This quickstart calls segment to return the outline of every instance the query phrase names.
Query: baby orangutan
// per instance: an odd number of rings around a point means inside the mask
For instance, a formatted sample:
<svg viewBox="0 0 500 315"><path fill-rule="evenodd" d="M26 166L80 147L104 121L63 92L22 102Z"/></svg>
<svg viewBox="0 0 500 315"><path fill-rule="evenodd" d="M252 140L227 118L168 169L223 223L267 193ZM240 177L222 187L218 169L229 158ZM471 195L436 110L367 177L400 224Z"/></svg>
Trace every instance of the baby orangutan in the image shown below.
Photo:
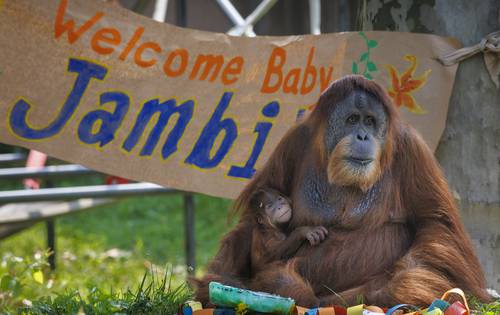
<svg viewBox="0 0 500 315"><path fill-rule="evenodd" d="M252 272L256 273L268 267L269 263L282 261L288 259L293 256L306 240L312 245L316 245L322 242L326 237L328 233L327 229L322 226L305 226L296 228L287 235L285 232L288 224L292 217L292 210L290 200L281 195L278 191L271 189L259 189L253 196L250 204L255 215L256 222L252 237L251 252Z"/></svg>

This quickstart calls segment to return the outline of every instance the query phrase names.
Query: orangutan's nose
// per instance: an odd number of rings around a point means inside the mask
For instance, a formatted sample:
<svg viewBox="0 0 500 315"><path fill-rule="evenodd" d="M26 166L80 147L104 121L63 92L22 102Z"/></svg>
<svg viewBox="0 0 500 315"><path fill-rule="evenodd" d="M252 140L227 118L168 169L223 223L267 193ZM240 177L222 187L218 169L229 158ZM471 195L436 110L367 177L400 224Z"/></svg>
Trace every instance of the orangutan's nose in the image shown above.
<svg viewBox="0 0 500 315"><path fill-rule="evenodd" d="M367 133L365 132L361 132L357 134L356 139L360 141L365 141L369 140L369 137Z"/></svg>

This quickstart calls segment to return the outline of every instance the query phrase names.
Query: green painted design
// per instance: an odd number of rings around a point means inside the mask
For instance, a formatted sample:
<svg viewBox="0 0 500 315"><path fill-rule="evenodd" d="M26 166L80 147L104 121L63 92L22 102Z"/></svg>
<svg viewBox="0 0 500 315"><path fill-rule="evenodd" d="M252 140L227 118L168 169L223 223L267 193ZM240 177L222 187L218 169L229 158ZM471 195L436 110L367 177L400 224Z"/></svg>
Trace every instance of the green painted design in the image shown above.
<svg viewBox="0 0 500 315"><path fill-rule="evenodd" d="M209 287L209 297L211 303L217 306L228 307L235 308L240 314L246 312L246 310L263 313L270 313L284 315L290 314L295 306L295 301L290 298L286 298L266 293L252 291L224 285L216 282L210 282Z"/></svg>
<svg viewBox="0 0 500 315"><path fill-rule="evenodd" d="M367 38L368 37L361 31L357 33L362 37L365 42L368 51L362 53L357 61L353 61L352 66L352 70L351 68L353 74L362 74L366 79L373 80L371 73L378 71L378 68L374 62L370 58L371 49L378 47L378 42L375 40ZM361 66L364 65L364 69L361 73Z"/></svg>

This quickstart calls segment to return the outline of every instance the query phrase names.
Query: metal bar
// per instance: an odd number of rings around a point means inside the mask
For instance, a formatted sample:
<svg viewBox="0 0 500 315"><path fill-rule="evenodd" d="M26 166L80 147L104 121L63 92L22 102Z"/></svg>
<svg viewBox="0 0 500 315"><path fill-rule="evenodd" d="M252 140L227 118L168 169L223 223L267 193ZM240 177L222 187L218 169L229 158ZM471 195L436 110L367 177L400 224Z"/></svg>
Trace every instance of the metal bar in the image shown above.
<svg viewBox="0 0 500 315"><path fill-rule="evenodd" d="M263 0L251 14L245 19L245 23L243 25L239 25L232 28L226 33L233 36L240 36L244 34L248 36L247 29L252 29L254 24L258 22L274 5L278 0Z"/></svg>
<svg viewBox="0 0 500 315"><path fill-rule="evenodd" d="M155 4L155 8L153 13L153 17L152 18L156 21L161 22L165 22L166 16L167 14L168 0L156 0Z"/></svg>
<svg viewBox="0 0 500 315"><path fill-rule="evenodd" d="M46 222L47 244L47 248L49 252L48 261L51 270L55 270L56 268L56 246L55 223L55 219L53 218L49 218ZM46 182L47 188L53 188L53 184L51 180L47 180ZM36 189L37 190L41 188Z"/></svg>
<svg viewBox="0 0 500 315"><path fill-rule="evenodd" d="M26 167L8 168L0 169L0 179L10 179L35 178L44 178L57 176L80 175L94 174L98 172L87 168L80 165L56 165L58 166L34 167Z"/></svg>
<svg viewBox="0 0 500 315"><path fill-rule="evenodd" d="M49 251L48 261L51 270L55 270L56 268L56 246L55 225L55 220L53 219L49 219L46 221L47 241L47 247Z"/></svg>
<svg viewBox="0 0 500 315"><path fill-rule="evenodd" d="M196 264L195 257L195 232L194 228L195 220L194 216L195 214L194 202L194 198L192 194L184 194L184 213L185 235L185 246L186 260L187 270L190 275L194 275L195 271Z"/></svg>
<svg viewBox="0 0 500 315"><path fill-rule="evenodd" d="M2 237L2 226L13 226L20 223L27 222L31 222L32 223L44 220L51 217L56 217L69 214L74 214L78 212L111 204L116 200L113 198L78 198L80 199L68 200L60 200L40 202L26 202L12 203L0 205L0 240Z"/></svg>
<svg viewBox="0 0 500 315"><path fill-rule="evenodd" d="M229 0L217 0L217 2L224 12L235 25L243 25L245 22L244 18L241 16L237 10Z"/></svg>
<svg viewBox="0 0 500 315"><path fill-rule="evenodd" d="M309 0L310 22L310 33L316 35L321 34L321 5L320 0Z"/></svg>
<svg viewBox="0 0 500 315"><path fill-rule="evenodd" d="M56 188L44 188L36 190L26 190L0 191L0 203L23 202L45 201L56 200L66 200L82 198L94 198L117 197L121 197L139 195L173 193L177 192L176 190L149 183L135 183L131 184L83 186Z"/></svg>
<svg viewBox="0 0 500 315"><path fill-rule="evenodd" d="M245 24L245 19L241 16L237 10L229 0L217 0L217 2L222 9L232 22L236 25L240 25L240 26ZM248 29L248 36L251 37L257 36L256 35L252 29Z"/></svg>
<svg viewBox="0 0 500 315"><path fill-rule="evenodd" d="M186 194L184 197L184 219L186 238L185 237L186 246L185 244L187 271L191 274L191 266L194 271L194 265L191 265L194 255L194 246L191 242L190 236L194 235L194 231L189 230L193 228L194 224L192 221L194 217L192 213L192 199L190 202ZM177 26L186 27L187 25L187 11L186 4L185 0L181 0L177 2L176 10L177 22Z"/></svg>
<svg viewBox="0 0 500 315"><path fill-rule="evenodd" d="M5 154L0 154L0 163L7 163L25 161L26 159L26 155L21 153L9 153Z"/></svg>

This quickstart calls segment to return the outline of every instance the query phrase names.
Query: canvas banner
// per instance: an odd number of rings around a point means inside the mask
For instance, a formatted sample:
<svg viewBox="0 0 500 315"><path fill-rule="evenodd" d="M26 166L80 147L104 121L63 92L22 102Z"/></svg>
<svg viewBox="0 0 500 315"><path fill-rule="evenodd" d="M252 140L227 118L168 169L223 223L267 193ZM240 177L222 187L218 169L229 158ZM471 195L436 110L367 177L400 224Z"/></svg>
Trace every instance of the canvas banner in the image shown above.
<svg viewBox="0 0 500 315"><path fill-rule="evenodd" d="M382 85L408 121L420 131L431 148L435 149L444 128L456 67L442 67L435 57L458 48L457 41L432 35L390 32L358 32L300 36L244 38L181 28L154 21L112 4L94 0L0 0L0 142L38 150L63 160L83 165L96 170L136 180L152 182L174 188L233 199L269 156L286 131L313 107L321 92L334 80L346 74L357 73Z"/></svg>

